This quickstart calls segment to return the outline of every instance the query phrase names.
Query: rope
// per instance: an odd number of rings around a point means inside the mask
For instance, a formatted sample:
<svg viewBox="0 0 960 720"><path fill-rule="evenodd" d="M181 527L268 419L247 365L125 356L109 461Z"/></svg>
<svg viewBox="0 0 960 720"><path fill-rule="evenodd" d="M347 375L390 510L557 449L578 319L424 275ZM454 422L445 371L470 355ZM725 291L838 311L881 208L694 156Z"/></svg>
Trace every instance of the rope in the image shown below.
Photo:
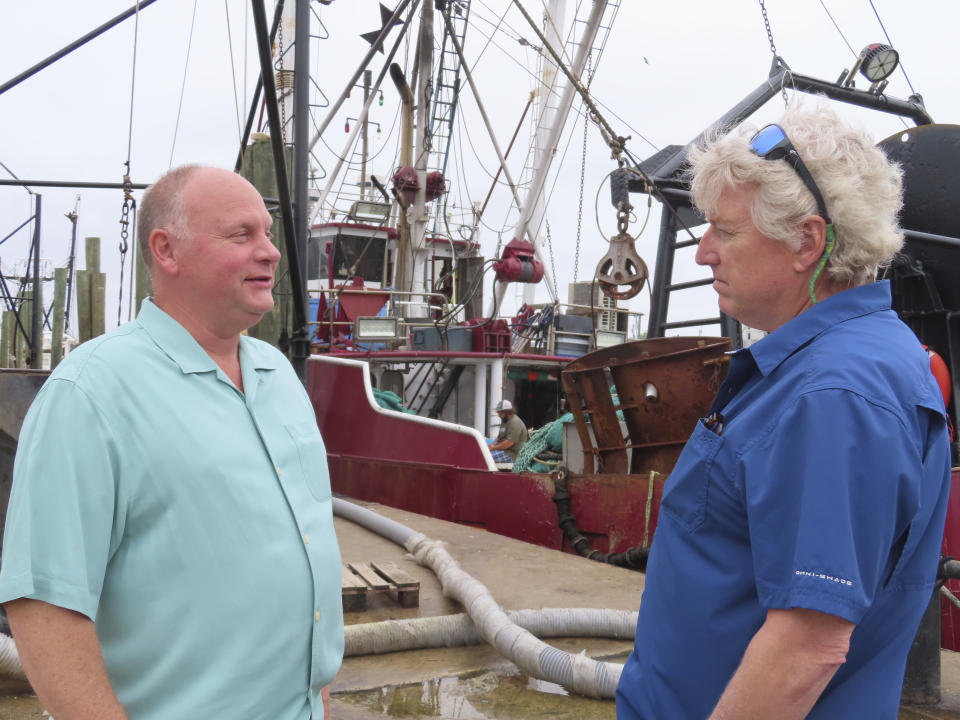
<svg viewBox="0 0 960 720"><path fill-rule="evenodd" d="M960 609L960 601L944 584L940 588L940 592L951 602Z"/></svg>
<svg viewBox="0 0 960 720"><path fill-rule="evenodd" d="M652 506L654 483L655 478L659 473L651 469L648 480L648 491L645 509L645 518L643 540L641 548L645 549L649 548L650 522Z"/></svg>
<svg viewBox="0 0 960 720"><path fill-rule="evenodd" d="M555 297L559 297L559 293L557 283L557 276L555 264L554 253L552 245L552 239L549 221L545 216L545 228L552 273L552 278Z"/></svg>

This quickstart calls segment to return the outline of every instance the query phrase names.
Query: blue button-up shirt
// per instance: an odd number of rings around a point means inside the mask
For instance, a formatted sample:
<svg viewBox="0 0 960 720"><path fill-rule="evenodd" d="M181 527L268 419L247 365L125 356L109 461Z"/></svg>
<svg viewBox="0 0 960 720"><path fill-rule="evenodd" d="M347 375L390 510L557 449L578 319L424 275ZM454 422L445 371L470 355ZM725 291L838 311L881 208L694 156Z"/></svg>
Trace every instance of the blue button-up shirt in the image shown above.
<svg viewBox="0 0 960 720"><path fill-rule="evenodd" d="M339 551L333 529L331 495L325 452L309 399L287 360L274 347L242 336L239 355L245 392L240 392L182 326L147 300L136 321L79 347L57 368L36 398L21 432L4 538L0 602L22 597L38 599L85 614L94 620L110 681L131 719L252 718L267 720L321 719L320 690L336 675L343 649Z"/></svg>
<svg viewBox="0 0 960 720"><path fill-rule="evenodd" d="M856 624L847 658L808 717L812 720L896 718L907 653L933 588L945 517L950 455L944 408L923 347L890 308L889 284L884 282L843 291L810 308L757 343L732 355L729 375L718 394L710 418L699 421L666 485L643 593L634 651L626 664L617 695L618 718L700 720L710 714L769 609L805 608L839 616Z"/></svg>

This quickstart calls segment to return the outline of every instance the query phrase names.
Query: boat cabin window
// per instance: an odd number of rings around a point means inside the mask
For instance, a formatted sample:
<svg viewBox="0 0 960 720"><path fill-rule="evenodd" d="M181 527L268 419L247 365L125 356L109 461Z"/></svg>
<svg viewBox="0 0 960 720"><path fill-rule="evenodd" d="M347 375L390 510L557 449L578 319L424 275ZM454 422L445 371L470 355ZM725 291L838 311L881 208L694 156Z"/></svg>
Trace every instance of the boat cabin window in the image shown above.
<svg viewBox="0 0 960 720"><path fill-rule="evenodd" d="M307 264L306 271L308 280L327 280L329 276L329 268L328 259L330 247L330 241L319 238L310 238L307 250Z"/></svg>
<svg viewBox="0 0 960 720"><path fill-rule="evenodd" d="M355 275L359 275L367 282L384 284L386 264L385 260L386 246L386 237L376 237L341 234L335 238L333 245L333 264L335 280L351 280ZM354 263L358 263L352 274L350 270Z"/></svg>

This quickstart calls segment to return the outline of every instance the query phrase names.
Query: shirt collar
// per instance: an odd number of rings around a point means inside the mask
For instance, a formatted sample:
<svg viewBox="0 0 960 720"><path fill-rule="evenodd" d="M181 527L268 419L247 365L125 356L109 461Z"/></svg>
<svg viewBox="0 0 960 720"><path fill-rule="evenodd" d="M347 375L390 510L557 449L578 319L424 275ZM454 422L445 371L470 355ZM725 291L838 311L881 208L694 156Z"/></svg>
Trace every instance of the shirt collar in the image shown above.
<svg viewBox="0 0 960 720"><path fill-rule="evenodd" d="M143 328L160 348L166 354L178 365L183 373L187 374L216 371L218 368L215 362L184 327L172 317L155 305L151 298L145 298L142 304L136 320L137 324ZM247 336L240 336L240 368L251 367L258 370L272 370L278 367L278 355L266 352L264 348Z"/></svg>
<svg viewBox="0 0 960 720"><path fill-rule="evenodd" d="M779 365L800 348L831 327L851 319L891 308L891 294L889 280L878 282L841 291L817 303L759 341L740 352L749 352L761 373L766 376L775 370Z"/></svg>

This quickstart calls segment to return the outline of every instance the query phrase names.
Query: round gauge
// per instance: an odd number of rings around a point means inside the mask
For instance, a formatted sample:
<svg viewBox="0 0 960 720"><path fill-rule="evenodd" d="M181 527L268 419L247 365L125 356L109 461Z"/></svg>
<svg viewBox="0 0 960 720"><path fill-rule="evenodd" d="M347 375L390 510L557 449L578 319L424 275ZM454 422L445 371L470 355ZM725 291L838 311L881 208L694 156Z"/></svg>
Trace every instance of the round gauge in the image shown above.
<svg viewBox="0 0 960 720"><path fill-rule="evenodd" d="M873 83L883 80L893 73L898 64L899 57L898 52L888 45L876 43L868 46L861 53L862 60L860 68L860 72Z"/></svg>

